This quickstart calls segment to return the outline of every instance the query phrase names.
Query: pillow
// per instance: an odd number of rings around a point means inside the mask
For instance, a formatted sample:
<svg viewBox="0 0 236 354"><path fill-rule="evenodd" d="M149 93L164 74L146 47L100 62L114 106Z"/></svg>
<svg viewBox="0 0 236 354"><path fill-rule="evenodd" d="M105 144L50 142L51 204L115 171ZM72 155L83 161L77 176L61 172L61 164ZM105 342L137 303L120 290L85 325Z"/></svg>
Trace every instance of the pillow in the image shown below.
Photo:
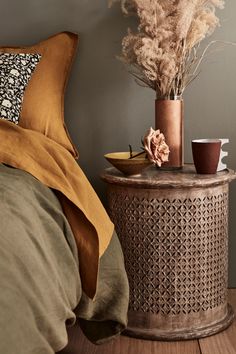
<svg viewBox="0 0 236 354"><path fill-rule="evenodd" d="M19 124L19 119L23 97L25 89L35 69L41 58L41 55L37 54L18 54L0 53L0 118L10 121L16 124Z"/></svg>
<svg viewBox="0 0 236 354"><path fill-rule="evenodd" d="M38 53L42 55L40 62L37 66L33 75L25 91L23 103L19 121L19 125L24 128L34 130L40 132L64 147L75 157L78 157L78 153L71 140L64 122L64 93L70 70L76 51L78 40L78 35L70 32L62 32L51 37L37 44L27 47L4 47L0 48L0 52L11 53L29 53L34 54Z"/></svg>

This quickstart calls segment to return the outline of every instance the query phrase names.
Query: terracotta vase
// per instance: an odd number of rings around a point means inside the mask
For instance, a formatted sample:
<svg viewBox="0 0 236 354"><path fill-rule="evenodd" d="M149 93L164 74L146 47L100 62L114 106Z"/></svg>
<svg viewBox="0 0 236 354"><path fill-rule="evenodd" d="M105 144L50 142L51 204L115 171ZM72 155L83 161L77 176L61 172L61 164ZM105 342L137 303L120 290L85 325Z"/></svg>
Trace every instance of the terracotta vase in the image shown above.
<svg viewBox="0 0 236 354"><path fill-rule="evenodd" d="M160 130L164 134L166 142L170 149L169 161L164 163L161 168L178 169L182 168L184 163L183 142L183 99L168 100L170 99L157 99L155 102L155 128Z"/></svg>

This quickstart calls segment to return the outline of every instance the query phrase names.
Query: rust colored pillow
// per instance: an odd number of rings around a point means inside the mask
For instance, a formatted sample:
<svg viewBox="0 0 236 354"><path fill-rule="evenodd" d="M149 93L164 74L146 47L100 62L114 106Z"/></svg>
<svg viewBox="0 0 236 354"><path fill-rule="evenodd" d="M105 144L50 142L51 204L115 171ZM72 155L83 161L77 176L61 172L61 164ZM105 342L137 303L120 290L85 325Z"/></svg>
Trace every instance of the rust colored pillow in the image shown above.
<svg viewBox="0 0 236 354"><path fill-rule="evenodd" d="M70 32L62 32L51 37L37 44L27 47L4 47L0 48L0 52L11 53L38 53L42 55L41 61L35 70L34 74L25 91L23 103L19 121L19 125L24 128L37 131L45 135L49 138L55 141L67 149L74 157L78 157L78 153L71 140L64 122L64 93L70 70L77 47L78 39L78 35Z"/></svg>

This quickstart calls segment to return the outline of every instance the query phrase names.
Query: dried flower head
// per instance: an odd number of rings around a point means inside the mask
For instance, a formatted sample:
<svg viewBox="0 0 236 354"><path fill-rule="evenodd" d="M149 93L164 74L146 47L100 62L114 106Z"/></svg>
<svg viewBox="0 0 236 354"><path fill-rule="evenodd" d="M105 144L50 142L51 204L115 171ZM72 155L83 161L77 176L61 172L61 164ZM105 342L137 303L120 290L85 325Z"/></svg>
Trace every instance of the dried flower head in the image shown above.
<svg viewBox="0 0 236 354"><path fill-rule="evenodd" d="M135 15L139 20L139 24L137 32L133 33L130 29L122 42L122 56L120 57L123 62L131 66L131 72L139 83L147 87L154 89L158 98L170 98L174 96L181 96L185 88L196 76L195 68L202 59L198 54L199 43L207 36L211 34L219 24L219 20L215 13L216 8L224 8L224 0L109 0L109 4L120 1L122 10L125 15Z"/></svg>
<svg viewBox="0 0 236 354"><path fill-rule="evenodd" d="M145 136L144 137L143 142L144 148L147 154L148 159L152 162L161 167L162 163L167 162L168 160L169 155L170 151L168 145L166 144L164 135L159 131L161 130L155 130L151 127L147 132Z"/></svg>

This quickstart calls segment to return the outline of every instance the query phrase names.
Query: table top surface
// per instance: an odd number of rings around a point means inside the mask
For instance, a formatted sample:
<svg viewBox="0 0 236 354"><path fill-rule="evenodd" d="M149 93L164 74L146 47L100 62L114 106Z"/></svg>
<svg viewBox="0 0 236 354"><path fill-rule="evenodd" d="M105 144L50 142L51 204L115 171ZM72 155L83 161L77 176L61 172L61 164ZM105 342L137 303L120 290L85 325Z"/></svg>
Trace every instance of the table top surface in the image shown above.
<svg viewBox="0 0 236 354"><path fill-rule="evenodd" d="M156 168L154 165L144 170L142 174L138 176L127 176L123 175L120 171L113 167L105 169L101 176L102 180L106 182L111 184L115 184L125 186L131 186L139 188L179 188L202 187L206 187L218 185L231 182L232 180L236 179L236 174L233 170L227 169L219 172L215 174L197 174L195 168L193 164L186 164L182 169L169 171Z"/></svg>

